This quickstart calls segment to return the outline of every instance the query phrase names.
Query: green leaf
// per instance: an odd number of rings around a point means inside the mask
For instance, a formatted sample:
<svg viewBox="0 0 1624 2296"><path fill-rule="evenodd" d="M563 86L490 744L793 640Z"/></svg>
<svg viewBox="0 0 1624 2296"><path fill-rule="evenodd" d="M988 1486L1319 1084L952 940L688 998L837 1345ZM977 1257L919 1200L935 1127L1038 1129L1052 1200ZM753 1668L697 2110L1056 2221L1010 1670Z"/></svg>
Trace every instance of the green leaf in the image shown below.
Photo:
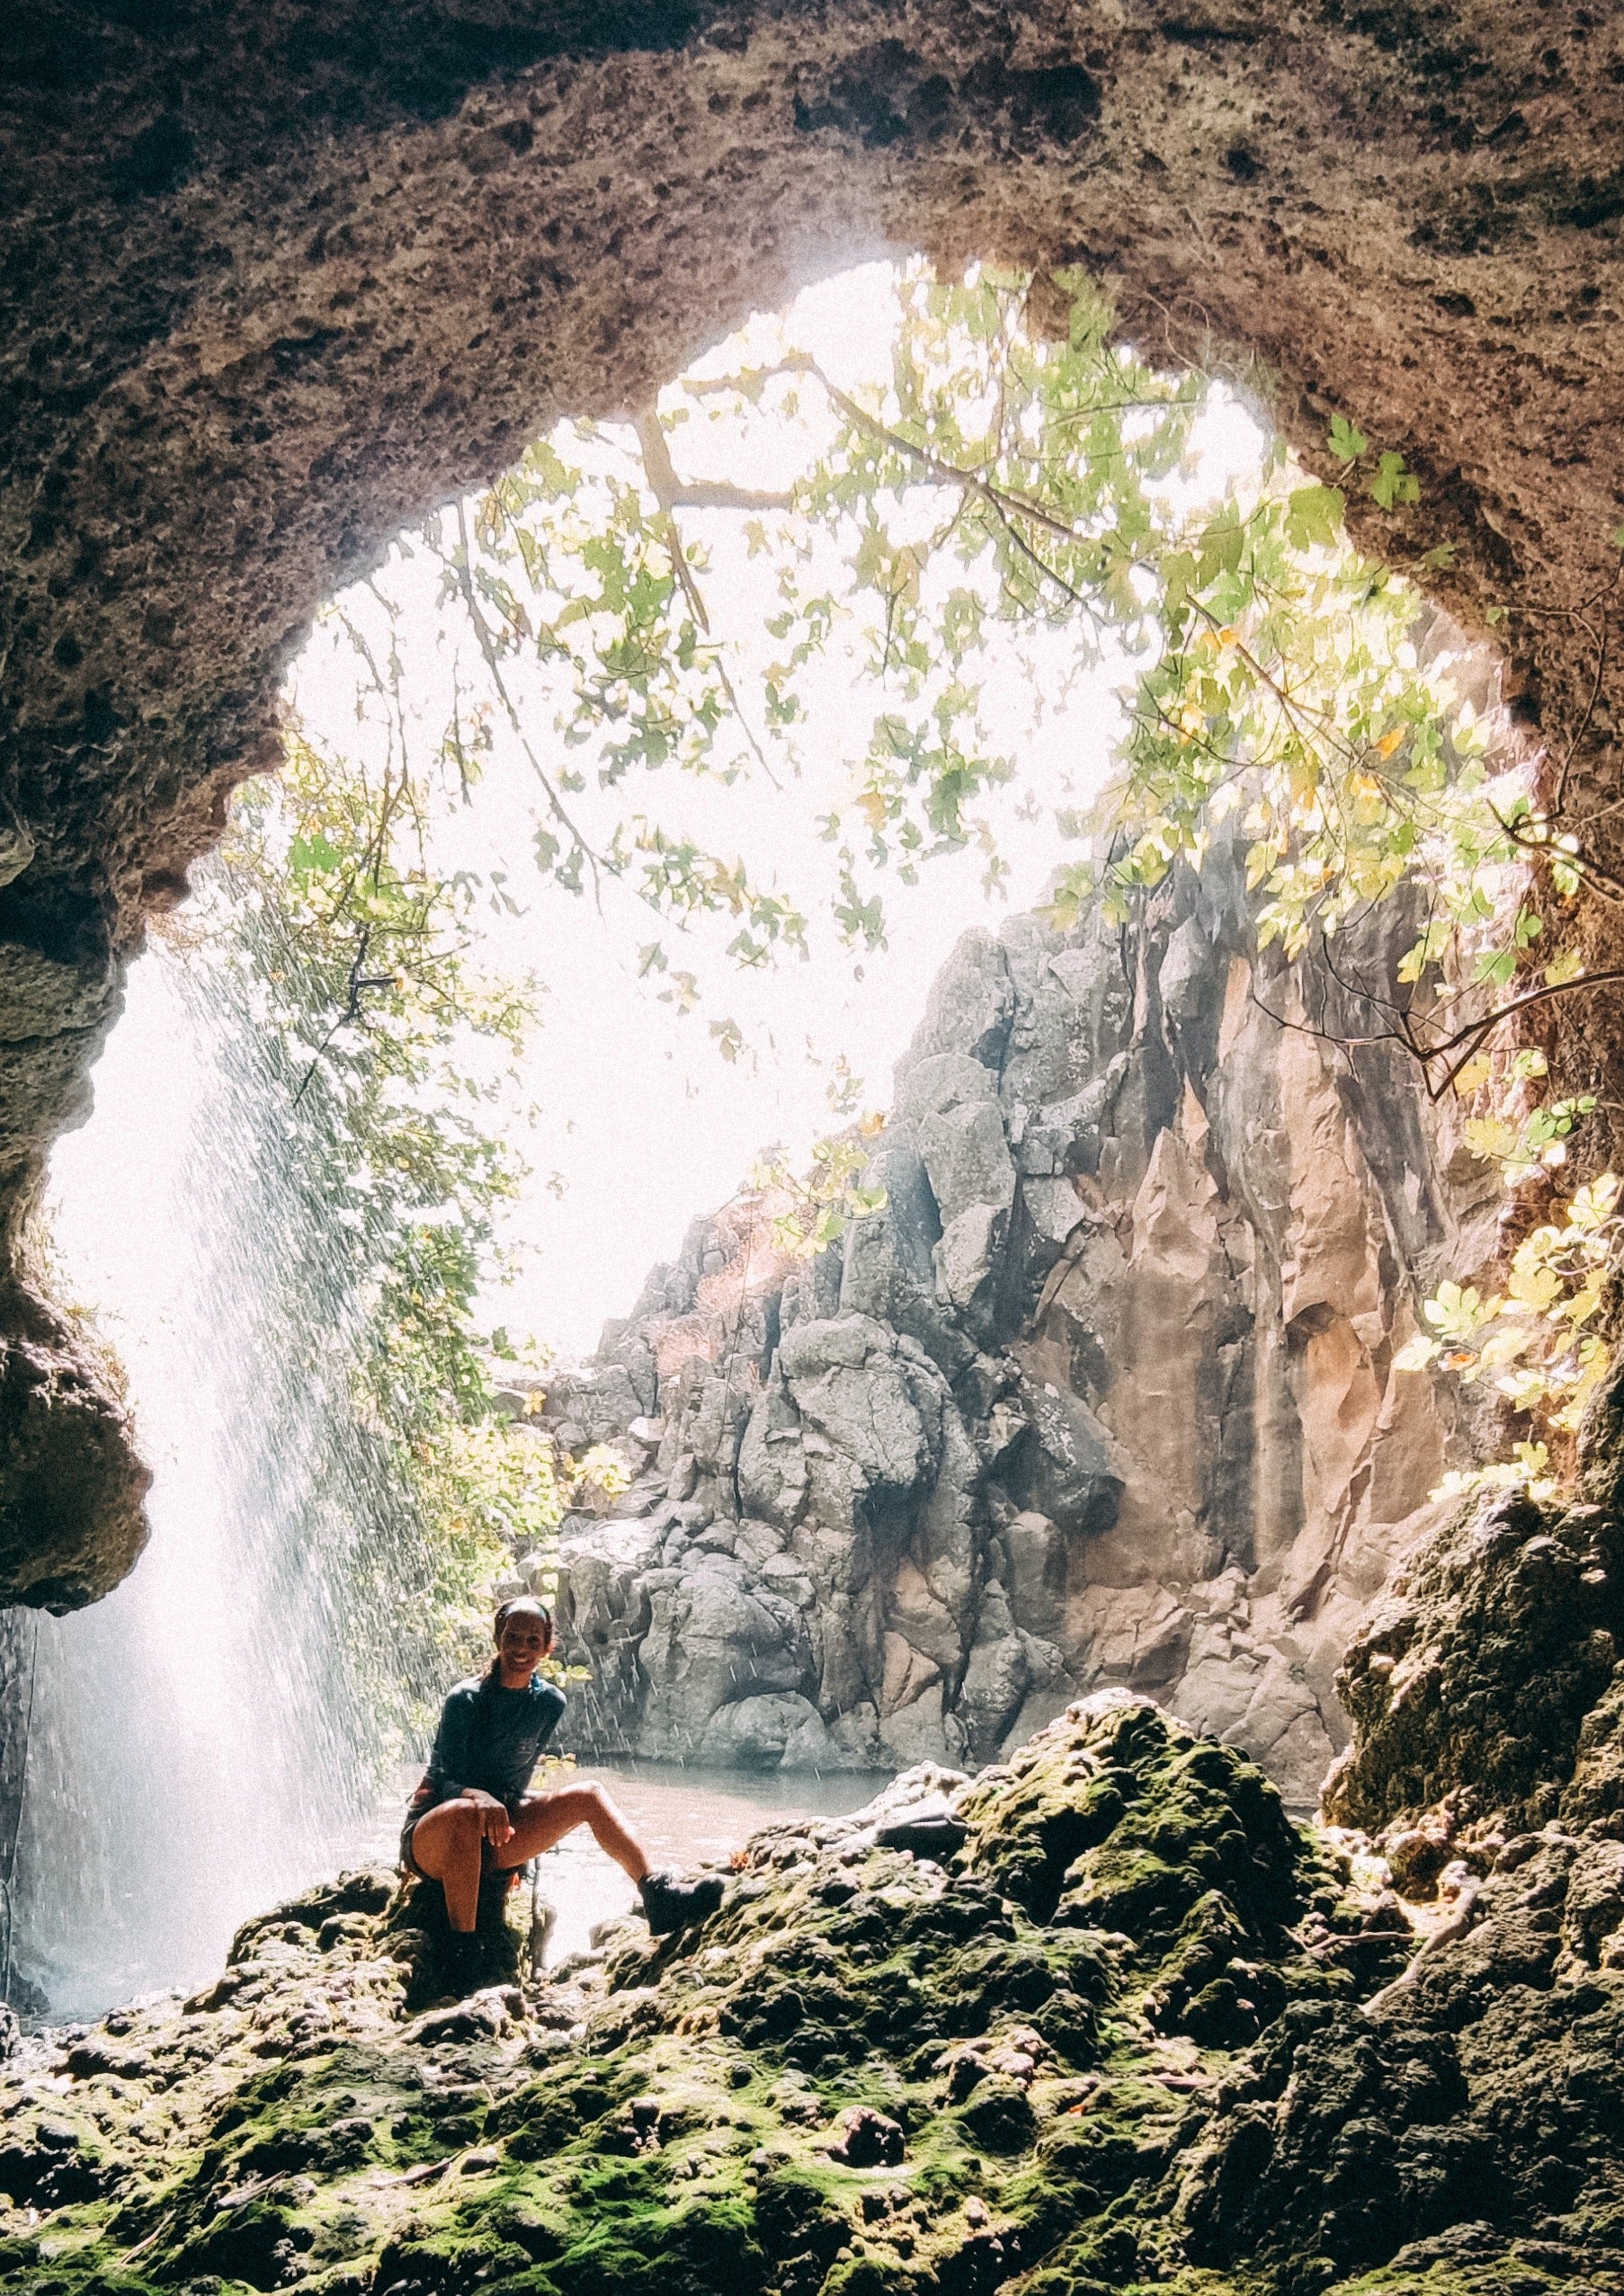
<svg viewBox="0 0 1624 2296"><path fill-rule="evenodd" d="M1381 454L1376 472L1370 480L1370 493L1380 508L1390 512L1396 505L1414 503L1420 498L1419 479L1406 471L1405 456L1390 449Z"/></svg>
<svg viewBox="0 0 1624 2296"><path fill-rule="evenodd" d="M1295 549L1304 549L1316 546L1334 548L1341 532L1346 498L1340 489L1314 483L1294 490L1289 497L1286 521L1288 537Z"/></svg>
<svg viewBox="0 0 1624 2296"><path fill-rule="evenodd" d="M1198 580L1205 585L1219 572L1233 573L1239 568L1245 544L1245 527L1237 504L1231 498L1207 524L1199 538Z"/></svg>
<svg viewBox="0 0 1624 2296"><path fill-rule="evenodd" d="M1365 437L1346 417L1339 414L1333 417L1327 441L1329 450L1337 459L1346 462L1355 462L1368 451L1368 442Z"/></svg>
<svg viewBox="0 0 1624 2296"><path fill-rule="evenodd" d="M343 857L324 829L317 829L310 832L296 836L290 845L288 855L288 868L296 876L321 875L329 874L340 867Z"/></svg>

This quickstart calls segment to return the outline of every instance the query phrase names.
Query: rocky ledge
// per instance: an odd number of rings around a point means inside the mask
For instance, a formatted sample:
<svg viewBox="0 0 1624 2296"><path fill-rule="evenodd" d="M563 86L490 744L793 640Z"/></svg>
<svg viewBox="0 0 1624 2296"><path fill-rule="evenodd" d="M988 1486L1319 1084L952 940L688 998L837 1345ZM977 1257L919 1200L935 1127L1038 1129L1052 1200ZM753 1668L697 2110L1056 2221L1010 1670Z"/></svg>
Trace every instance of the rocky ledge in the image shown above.
<svg viewBox="0 0 1624 2296"><path fill-rule="evenodd" d="M1294 1825L1257 1767L1120 1690L1082 1702L973 1783L922 1767L857 1816L769 1828L737 1857L723 1910L695 1936L654 1944L630 1922L546 1982L496 1984L464 2001L415 2008L433 1984L433 1941L385 1874L353 1874L245 1927L218 1983L184 2004L168 1997L19 2045L0 2080L1 2268L18 2296L109 2296L299 2288L326 2296L607 2296L608 2290L733 2296L1103 2296L1104 2290L1430 2296L1599 2296L1624 2276L1624 1917L1612 1838L1546 1829L1504 1842L1464 1915L1406 1913L1373 1863Z"/></svg>

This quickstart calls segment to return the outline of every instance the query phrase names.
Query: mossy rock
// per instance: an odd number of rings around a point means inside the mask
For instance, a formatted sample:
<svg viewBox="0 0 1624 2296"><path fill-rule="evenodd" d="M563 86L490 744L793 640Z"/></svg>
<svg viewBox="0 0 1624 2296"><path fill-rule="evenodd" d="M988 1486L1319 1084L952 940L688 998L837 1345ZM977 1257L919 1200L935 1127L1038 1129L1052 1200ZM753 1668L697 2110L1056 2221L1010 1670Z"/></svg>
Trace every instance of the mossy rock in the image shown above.
<svg viewBox="0 0 1624 2296"><path fill-rule="evenodd" d="M1624 1974L1609 1968L1605 1891L1584 1880L1579 1844L1539 1843L1485 1884L1486 1919L1391 1988L1408 1955L1380 1936L1393 1914L1352 1894L1334 1853L1290 1822L1255 1767L1137 1699L1089 1700L960 1794L969 1836L946 1864L878 1845L858 1819L773 1828L745 1853L721 1911L699 1932L656 1943L629 1923L602 1962L520 1997L487 2033L416 2015L433 1909L375 1876L301 1899L245 1927L226 1975L193 2005L145 2005L0 2083L0 2155L49 2198L38 2226L0 2225L18 2296L230 2296L282 2287L327 2296L1077 2296L1154 2288L1194 2296L1477 2296L1477 2289L1619 2284L1624 2262Z"/></svg>

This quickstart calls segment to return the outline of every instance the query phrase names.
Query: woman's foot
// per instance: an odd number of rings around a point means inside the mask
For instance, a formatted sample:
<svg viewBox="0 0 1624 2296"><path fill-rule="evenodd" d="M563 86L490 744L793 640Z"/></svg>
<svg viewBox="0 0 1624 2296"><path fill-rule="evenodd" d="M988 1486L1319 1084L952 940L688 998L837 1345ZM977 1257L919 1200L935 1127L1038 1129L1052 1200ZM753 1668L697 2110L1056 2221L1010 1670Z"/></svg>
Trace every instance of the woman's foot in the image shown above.
<svg viewBox="0 0 1624 2296"><path fill-rule="evenodd" d="M484 1941L475 1933L458 1933L452 1932L443 1955L442 1974L447 1993L455 1999L462 1999L491 1981L488 1971L488 1956L484 1948Z"/></svg>
<svg viewBox="0 0 1624 2296"><path fill-rule="evenodd" d="M718 1876L705 1877L691 1882L668 1873L650 1873L638 1886L651 1933L659 1937L700 1924L718 1909L724 1894L724 1883Z"/></svg>

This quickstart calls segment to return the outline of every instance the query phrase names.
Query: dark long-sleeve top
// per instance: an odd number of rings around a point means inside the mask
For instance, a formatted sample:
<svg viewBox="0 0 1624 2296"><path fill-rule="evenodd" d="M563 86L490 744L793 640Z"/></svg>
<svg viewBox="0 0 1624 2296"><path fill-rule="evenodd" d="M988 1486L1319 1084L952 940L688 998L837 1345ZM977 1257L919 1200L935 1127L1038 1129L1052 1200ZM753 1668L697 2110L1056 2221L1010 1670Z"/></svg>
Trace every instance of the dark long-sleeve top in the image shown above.
<svg viewBox="0 0 1624 2296"><path fill-rule="evenodd" d="M536 1676L526 1688L514 1690L474 1677L456 1686L445 1699L424 1781L433 1792L425 1808L458 1796L471 1785L510 1803L525 1793L539 1757L566 1709L567 1700L556 1686Z"/></svg>

